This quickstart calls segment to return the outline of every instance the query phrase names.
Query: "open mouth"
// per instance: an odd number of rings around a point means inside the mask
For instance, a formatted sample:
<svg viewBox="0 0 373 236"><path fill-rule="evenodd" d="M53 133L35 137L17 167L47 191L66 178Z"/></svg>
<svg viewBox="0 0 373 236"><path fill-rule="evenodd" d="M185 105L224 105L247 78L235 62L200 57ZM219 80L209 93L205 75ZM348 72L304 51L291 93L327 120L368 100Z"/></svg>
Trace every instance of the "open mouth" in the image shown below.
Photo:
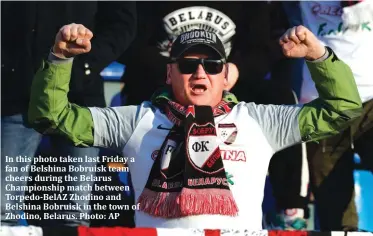
<svg viewBox="0 0 373 236"><path fill-rule="evenodd" d="M192 86L192 91L197 94L201 94L207 90L207 87L204 85L201 84L197 84Z"/></svg>

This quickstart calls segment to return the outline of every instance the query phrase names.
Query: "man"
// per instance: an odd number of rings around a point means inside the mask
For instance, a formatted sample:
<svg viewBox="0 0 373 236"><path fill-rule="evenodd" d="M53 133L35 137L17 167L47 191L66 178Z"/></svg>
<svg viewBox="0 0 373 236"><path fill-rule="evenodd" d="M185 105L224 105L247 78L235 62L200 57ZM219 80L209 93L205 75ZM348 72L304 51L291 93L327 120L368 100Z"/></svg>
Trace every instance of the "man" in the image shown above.
<svg viewBox="0 0 373 236"><path fill-rule="evenodd" d="M105 1L79 2L46 2L32 1L34 2L1 2L2 20L8 23L2 25L2 56L1 116L1 181L2 191L11 194L16 193L5 189L8 184L17 188L28 185L49 185L50 182L35 181L36 175L49 176L72 174L79 176L87 173L50 173L30 173L21 169L31 165L42 136L29 127L27 120L27 114L32 80L41 62L49 53L54 40L55 34L62 26L70 22L82 22L95 33L95 37L92 41L92 50L75 58L72 69L69 97L75 103L82 106L92 106L105 107L103 80L100 74L101 70L119 57L131 43L136 33L136 2L109 2ZM38 153L43 156L70 156L74 157L85 156L98 156L100 150L94 147L88 148L75 147L59 136L50 139L52 154ZM17 219L25 211L29 210L22 207L22 201L8 198L3 194L1 198L1 223L5 225L18 225ZM46 225L66 225L73 226L90 224L89 219L78 220L65 216L64 220L56 219L27 221L31 224ZM61 183L65 186L93 185L95 182L87 179ZM88 208L76 211L57 209L60 213L65 212L66 216L80 213L89 212ZM30 157L22 161L6 162L6 156L17 157L15 156ZM78 166L96 166L95 162L76 162L68 164ZM55 201L44 200L39 201L33 200L31 204L41 206L45 203L53 204ZM74 192L78 196L85 196L92 193L86 189ZM76 204L86 205L90 202L81 198L71 201ZM6 164L19 170L13 173L4 171ZM33 194L42 196L46 194L54 195L52 191L45 192L41 191ZM35 213L43 217L43 211L36 209ZM20 181L13 181L10 175L17 177ZM19 195L27 195L27 191L19 191ZM62 167L65 163L60 163L54 163ZM63 204L68 204L67 200L62 200ZM6 217L6 214L10 214L15 217ZM44 167L51 163L43 163ZM40 167L40 163L35 164ZM73 193L69 191L65 193Z"/></svg>
<svg viewBox="0 0 373 236"><path fill-rule="evenodd" d="M182 1L162 2L142 1L137 3L138 31L136 38L120 60L126 66L126 70L122 78L125 84L122 93L124 99L123 105L139 105L144 101L148 101L157 89L164 86L167 69L164 65L168 62L173 41L180 34L193 29L203 29L217 34L223 43L227 58L228 70L228 85L225 90L232 91L240 101L279 105L295 103L286 66L291 59L286 59L279 50L278 39L289 27L286 17L281 11L281 3L260 1L208 1L204 2ZM293 181L287 177L295 172L301 172L298 163L302 162L301 145L296 145L275 154L270 163L269 170L270 178L273 187L279 186L273 181L277 181L293 186ZM299 196L300 189L287 188L282 184L278 192L276 187L274 191L277 208L285 209L288 202L294 202L298 205L303 203ZM290 222L297 230L307 227L295 220ZM289 164L284 158L289 159L295 170L284 173L283 169L288 168ZM271 79L264 79L273 67ZM266 204L263 208L267 213Z"/></svg>
<svg viewBox="0 0 373 236"><path fill-rule="evenodd" d="M121 151L128 159L136 200L140 210L135 213L136 227L191 228L243 228L257 230L262 228L261 209L265 179L270 158L277 151L299 142L317 140L337 133L360 115L361 103L351 71L330 49L326 50L309 30L302 26L291 28L280 38L280 44L286 57L303 57L310 61L308 65L319 88L320 98L304 106L290 106L258 105L251 103L238 103L233 95L223 91L227 81L226 55L222 43L215 34L201 30L193 30L179 35L173 44L167 69L166 88L153 96L152 103L146 102L140 105L109 108L85 108L68 102L67 93L73 56L89 52L92 33L82 25L71 24L63 27L57 34L53 52L36 75L33 85L29 113L30 121L39 132L62 135L68 138L76 145L109 147ZM78 32L74 38L71 32Z"/></svg>

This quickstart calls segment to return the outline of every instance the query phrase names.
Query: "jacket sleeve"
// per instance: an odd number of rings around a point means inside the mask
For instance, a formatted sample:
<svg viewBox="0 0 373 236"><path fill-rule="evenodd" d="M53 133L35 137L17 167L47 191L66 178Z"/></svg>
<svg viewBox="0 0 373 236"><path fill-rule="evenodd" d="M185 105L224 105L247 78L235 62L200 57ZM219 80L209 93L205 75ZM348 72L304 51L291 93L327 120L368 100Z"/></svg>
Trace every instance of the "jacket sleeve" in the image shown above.
<svg viewBox="0 0 373 236"><path fill-rule="evenodd" d="M306 62L319 94L318 98L304 105L301 110L298 117L299 127L302 141L316 141L336 134L345 129L357 118L362 114L362 102L358 92L354 77L350 67L338 58L330 48L328 48L330 55L325 61L316 63Z"/></svg>
<svg viewBox="0 0 373 236"><path fill-rule="evenodd" d="M337 134L346 128L357 118L361 115L362 109L362 104L352 72L348 66L336 56L332 50L328 49L329 53L329 57L323 61L315 62L306 62L319 94L319 97L311 102L303 105L258 105L251 103L246 104L250 116L254 118L258 123L275 153L276 152L300 142L316 141Z"/></svg>
<svg viewBox="0 0 373 236"><path fill-rule="evenodd" d="M55 64L44 60L41 68L37 71L31 87L31 93L28 114L28 121L34 129L43 134L58 134L66 137L70 140L77 146L92 146L94 141L93 136L93 120L90 112L88 108L82 107L68 102L67 94L69 90L69 86L72 64L72 59L68 62Z"/></svg>
<svg viewBox="0 0 373 236"><path fill-rule="evenodd" d="M49 134L62 136L69 140L76 146L93 146L109 148L121 151L124 146L130 138L139 122L147 112L152 112L153 107L149 104L144 104L141 106L127 106L102 108L94 107L82 107L68 101L67 93L68 95L72 64L72 59L59 59L50 54L50 60L44 62L36 74L31 89L31 94L28 115L28 121L34 129L43 134Z"/></svg>

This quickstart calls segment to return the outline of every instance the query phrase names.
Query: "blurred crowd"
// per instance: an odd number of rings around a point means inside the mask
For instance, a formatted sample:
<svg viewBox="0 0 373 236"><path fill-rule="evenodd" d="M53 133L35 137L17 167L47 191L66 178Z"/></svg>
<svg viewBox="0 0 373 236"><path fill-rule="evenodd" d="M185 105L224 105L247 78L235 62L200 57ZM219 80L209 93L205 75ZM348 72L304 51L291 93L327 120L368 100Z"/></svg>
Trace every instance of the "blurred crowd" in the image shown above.
<svg viewBox="0 0 373 236"><path fill-rule="evenodd" d="M167 63L172 42L181 33L194 28L209 30L216 33L224 44L229 63L228 88L241 101L263 104L295 104L308 102L318 96L303 59L289 59L284 57L277 40L290 26L303 25L310 29L322 43L333 49L337 56L349 65L354 75L364 107L364 114L346 130L338 135L320 142L293 146L274 154L268 171L276 204L276 210L265 214L263 222L265 228L300 230L306 229L310 213L308 207L311 199L315 201L321 230L358 230L358 215L354 200L354 155L360 155L362 167L373 172L373 76L371 70L371 55L373 51L373 2L362 1L307 1L199 2L185 1L163 2L17 2L1 2L2 19L1 54L2 89L1 94L1 186L3 192L9 173L4 171L6 164L19 167L31 164L31 162L5 163L5 156L35 156L42 140L48 140L50 148L48 154L52 156L99 156L112 151L95 148L74 147L68 142L60 138L44 136L29 127L26 118L33 75L50 52L57 31L64 25L73 22L87 26L94 34L91 52L74 58L69 96L70 101L82 106L105 107L104 84L100 72L111 63L116 61L127 66L122 78L125 85L121 92L123 105L138 105L142 102L150 99L155 90L165 85ZM28 221L34 225L134 226L132 211L123 211L120 218L115 220L46 220ZM19 200L7 200L2 193L1 200L1 224L18 225L19 221L6 219L6 204L18 204ZM28 172L19 172L22 180L13 183L20 186L27 185ZM77 186L85 184L108 184L91 181L68 182ZM121 184L117 173L99 173L113 176L113 184ZM124 195L122 200L132 205L132 195ZM77 200L77 204L95 204L84 200ZM82 175L87 173L53 173L58 174ZM97 164L93 162L76 165L93 166ZM91 192L79 191L82 196ZM30 193L18 192L22 195Z"/></svg>

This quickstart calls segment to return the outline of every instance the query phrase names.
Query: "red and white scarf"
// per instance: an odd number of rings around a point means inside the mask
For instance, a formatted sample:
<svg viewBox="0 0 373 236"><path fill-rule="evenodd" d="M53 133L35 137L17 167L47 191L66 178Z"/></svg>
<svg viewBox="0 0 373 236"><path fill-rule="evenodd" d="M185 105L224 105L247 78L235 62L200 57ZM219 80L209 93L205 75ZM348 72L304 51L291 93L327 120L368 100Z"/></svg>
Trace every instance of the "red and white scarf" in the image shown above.
<svg viewBox="0 0 373 236"><path fill-rule="evenodd" d="M225 92L222 101L213 109L209 106L183 106L171 100L170 92L165 90L152 98L153 104L161 109L174 124L162 145L153 165L145 187L139 198L140 210L154 216L166 218L176 218L184 216L207 214L214 214L234 216L238 214L238 208L229 187L224 168L217 139L214 117L224 114L229 113L237 101L233 94Z"/></svg>

